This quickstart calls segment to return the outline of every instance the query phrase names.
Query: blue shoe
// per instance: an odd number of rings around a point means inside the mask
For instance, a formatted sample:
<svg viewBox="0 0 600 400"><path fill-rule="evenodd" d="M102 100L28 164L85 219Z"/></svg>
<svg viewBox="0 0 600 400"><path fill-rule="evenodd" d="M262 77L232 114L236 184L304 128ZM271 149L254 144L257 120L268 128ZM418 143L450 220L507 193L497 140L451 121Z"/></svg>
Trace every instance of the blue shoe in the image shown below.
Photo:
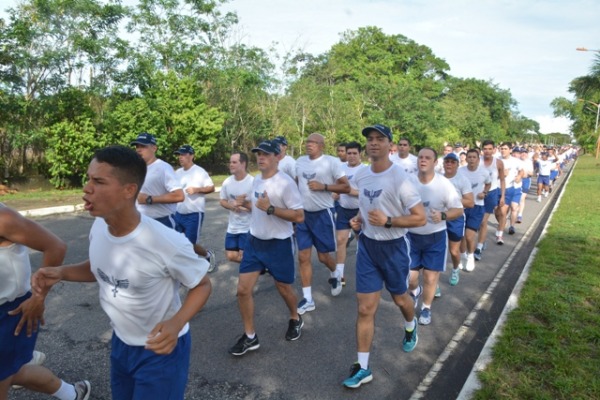
<svg viewBox="0 0 600 400"><path fill-rule="evenodd" d="M438 286L437 284L436 289L434 296L436 298L440 298L442 294L439 285Z"/></svg>
<svg viewBox="0 0 600 400"><path fill-rule="evenodd" d="M423 290L422 286L419 286L418 289L418 294L416 295L413 294L412 291L409 291L409 293L414 302L414 307L416 310L418 303L419 299L422 294Z"/></svg>
<svg viewBox="0 0 600 400"><path fill-rule="evenodd" d="M482 257L482 249L477 248L474 253L474 256L475 260L480 261Z"/></svg>
<svg viewBox="0 0 600 400"><path fill-rule="evenodd" d="M414 330L409 332L405 330L405 336L403 340L403 349L405 352L409 352L413 351L416 346L418 342L418 336L417 332L418 328L418 324L415 324L415 326Z"/></svg>
<svg viewBox="0 0 600 400"><path fill-rule="evenodd" d="M308 302L304 297L299 303L297 309L298 314L302 315L309 311L313 311L316 307L314 301Z"/></svg>
<svg viewBox="0 0 600 400"><path fill-rule="evenodd" d="M424 325L429 325L431 322L431 310L428 308L423 308L419 317L419 324Z"/></svg>
<svg viewBox="0 0 600 400"><path fill-rule="evenodd" d="M351 372L349 377L343 381L343 386L350 388L356 388L360 387L364 383L368 383L372 381L373 377L372 373L370 368L362 369L359 363L354 363L351 368Z"/></svg>

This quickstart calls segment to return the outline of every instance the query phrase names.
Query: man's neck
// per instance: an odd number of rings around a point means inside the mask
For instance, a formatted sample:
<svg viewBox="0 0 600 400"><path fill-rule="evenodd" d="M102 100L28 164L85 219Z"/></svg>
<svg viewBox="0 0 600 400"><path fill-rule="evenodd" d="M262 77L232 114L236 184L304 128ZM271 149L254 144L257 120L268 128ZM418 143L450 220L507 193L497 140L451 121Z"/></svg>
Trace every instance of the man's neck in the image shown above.
<svg viewBox="0 0 600 400"><path fill-rule="evenodd" d="M236 181L240 181L244 179L245 179L248 174L247 171L241 171L243 172L239 172L235 174L234 173L234 177Z"/></svg>
<svg viewBox="0 0 600 400"><path fill-rule="evenodd" d="M426 184L432 181L435 176L435 172L433 171L429 171L423 172L419 171L418 176L418 178L421 183Z"/></svg>
<svg viewBox="0 0 600 400"><path fill-rule="evenodd" d="M104 218L108 228L110 234L116 237L122 237L132 232L136 229L139 224L141 220L141 216L138 210L134 206L132 209L128 209L118 215L114 215L106 218Z"/></svg>
<svg viewBox="0 0 600 400"><path fill-rule="evenodd" d="M371 170L376 173L384 172L385 171L389 168L390 168L393 163L394 162L390 161L388 157L383 157L381 158L372 160L371 166Z"/></svg>

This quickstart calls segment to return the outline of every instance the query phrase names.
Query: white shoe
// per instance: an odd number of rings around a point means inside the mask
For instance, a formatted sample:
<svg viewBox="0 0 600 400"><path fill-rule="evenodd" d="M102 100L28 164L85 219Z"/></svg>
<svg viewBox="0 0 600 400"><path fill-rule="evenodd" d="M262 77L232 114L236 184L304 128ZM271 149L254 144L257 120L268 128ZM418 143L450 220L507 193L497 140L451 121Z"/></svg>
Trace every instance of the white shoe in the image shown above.
<svg viewBox="0 0 600 400"><path fill-rule="evenodd" d="M539 204L542 200L541 194L540 196L537 196L537 201Z"/></svg>
<svg viewBox="0 0 600 400"><path fill-rule="evenodd" d="M466 265L467 260L467 256L463 253L461 253L460 258L459 269L462 270L463 270L465 265Z"/></svg>
<svg viewBox="0 0 600 400"><path fill-rule="evenodd" d="M465 270L468 272L472 272L475 268L475 263L474 254L473 256L472 254L467 257L467 261L465 265Z"/></svg>

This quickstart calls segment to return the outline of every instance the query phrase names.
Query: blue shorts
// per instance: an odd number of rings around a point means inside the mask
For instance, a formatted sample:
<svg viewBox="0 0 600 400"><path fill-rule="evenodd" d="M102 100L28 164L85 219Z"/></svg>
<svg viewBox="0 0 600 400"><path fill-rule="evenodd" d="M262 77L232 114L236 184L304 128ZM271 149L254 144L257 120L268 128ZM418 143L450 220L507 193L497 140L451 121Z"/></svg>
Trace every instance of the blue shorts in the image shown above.
<svg viewBox="0 0 600 400"><path fill-rule="evenodd" d="M174 229L175 229L175 224L174 217L173 215L169 215L167 216L156 218L154 219L156 220L169 228Z"/></svg>
<svg viewBox="0 0 600 400"><path fill-rule="evenodd" d="M26 300L31 297L31 291L25 295L18 298L11 302L6 302L0 306L0 381L5 379L15 374L27 363L33 358L33 352L37 337L37 332L33 332L31 337L27 337L25 326L21 331L19 335L15 337L14 332L22 316L22 314L12 316L7 313L15 309Z"/></svg>
<svg viewBox="0 0 600 400"><path fill-rule="evenodd" d="M242 250L243 251L246 245L248 233L232 234L234 233L226 233L225 240L225 249L228 251L238 251Z"/></svg>
<svg viewBox="0 0 600 400"><path fill-rule="evenodd" d="M448 239L453 242L460 242L464 236L465 224L465 217L464 215L456 219L446 222L447 227Z"/></svg>
<svg viewBox="0 0 600 400"><path fill-rule="evenodd" d="M203 212L184 214L177 212L175 214L175 229L179 232L185 233L184 234L192 244L197 244L200 237L202 225L204 217L204 213Z"/></svg>
<svg viewBox="0 0 600 400"><path fill-rule="evenodd" d="M545 176L539 175L537 180L537 184L540 185L549 186L550 181L549 176Z"/></svg>
<svg viewBox="0 0 600 400"><path fill-rule="evenodd" d="M406 236L397 239L385 241L379 241L371 239L362 234L358 238L358 246L356 264L356 293L372 293L381 291L384 281L387 290L394 295L401 295L407 291L408 287L409 276L410 254L409 243Z"/></svg>
<svg viewBox="0 0 600 400"><path fill-rule="evenodd" d="M475 205L474 207L465 209L465 228L472 230L476 232L480 229L481 224L483 220L485 209L484 211L484 206L480 205Z"/></svg>
<svg viewBox="0 0 600 400"><path fill-rule="evenodd" d="M355 217L358 213L359 209L349 209L338 206L336 209L336 219L335 226L336 230L344 230L351 229L350 224L350 220Z"/></svg>
<svg viewBox="0 0 600 400"><path fill-rule="evenodd" d="M550 174L550 178L549 176L550 181L554 181L557 177L558 175L558 171L556 170L552 170Z"/></svg>
<svg viewBox="0 0 600 400"><path fill-rule="evenodd" d="M282 239L261 240L248 233L247 241L242 260L239 269L239 274L261 271L268 269L270 273L276 281L288 284L293 284L295 277L295 262L293 252L292 238Z"/></svg>
<svg viewBox="0 0 600 400"><path fill-rule="evenodd" d="M122 341L113 333L112 339L111 362L111 378L112 400L118 400L179 399L183 400L187 383L190 360L191 342L191 336L189 332L178 338L178 342L172 353L167 355L158 355L152 351L146 349L142 346L129 346Z"/></svg>
<svg viewBox="0 0 600 400"><path fill-rule="evenodd" d="M411 258L410 269L417 270L423 268L428 270L435 271L444 272L446 267L447 247L447 235L446 230L433 233L431 234L421 235L408 232L408 237L410 241L410 260Z"/></svg>
<svg viewBox="0 0 600 400"><path fill-rule="evenodd" d="M520 187L518 188L512 187L506 189L505 200L505 205L509 205L512 203L519 203L520 201L522 192Z"/></svg>
<svg viewBox="0 0 600 400"><path fill-rule="evenodd" d="M523 178L522 181L522 192L523 194L527 194L529 191L531 187L531 181L532 181L530 177L526 178Z"/></svg>
<svg viewBox="0 0 600 400"><path fill-rule="evenodd" d="M296 225L296 235L298 246L298 250L303 250L311 248L313 244L319 253L328 253L336 251L336 238L333 217L330 209L326 209L321 211L313 212L304 211L305 221Z"/></svg>
<svg viewBox="0 0 600 400"><path fill-rule="evenodd" d="M500 188L495 188L497 189L490 190L484 199L484 207L485 213L492 214L494 211L495 207L497 207L499 203L500 197Z"/></svg>

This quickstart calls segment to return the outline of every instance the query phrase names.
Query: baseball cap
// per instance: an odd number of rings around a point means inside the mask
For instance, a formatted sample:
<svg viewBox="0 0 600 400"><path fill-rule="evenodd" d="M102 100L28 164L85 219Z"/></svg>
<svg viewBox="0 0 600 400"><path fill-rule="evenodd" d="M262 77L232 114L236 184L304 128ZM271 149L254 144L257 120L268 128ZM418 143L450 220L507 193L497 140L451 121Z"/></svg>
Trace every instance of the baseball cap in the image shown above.
<svg viewBox="0 0 600 400"><path fill-rule="evenodd" d="M281 145L288 146L288 143L285 137L283 136L276 136L273 141Z"/></svg>
<svg viewBox="0 0 600 400"><path fill-rule="evenodd" d="M374 130L380 133L385 136L391 141L393 141L392 130L388 127L380 124L376 124L371 126L365 127L362 131L362 135L366 137L370 132Z"/></svg>
<svg viewBox="0 0 600 400"><path fill-rule="evenodd" d="M156 139L153 135L146 132L144 132L139 134L135 140L130 143L130 147L136 144L145 145L157 145Z"/></svg>
<svg viewBox="0 0 600 400"><path fill-rule="evenodd" d="M512 151L513 153L516 152L521 152L521 148L519 147L513 147Z"/></svg>
<svg viewBox="0 0 600 400"><path fill-rule="evenodd" d="M455 143L454 147L457 148L461 148L463 147L462 143L458 142L456 143Z"/></svg>
<svg viewBox="0 0 600 400"><path fill-rule="evenodd" d="M252 149L252 152L255 153L261 151L265 153L273 154L278 155L280 152L279 144L274 140L268 141L270 140L266 140L266 141L261 142L258 146Z"/></svg>
<svg viewBox="0 0 600 400"><path fill-rule="evenodd" d="M181 146L179 149L174 152L174 154L180 155L181 154L195 154L195 152L192 146L186 144L186 145Z"/></svg>
<svg viewBox="0 0 600 400"><path fill-rule="evenodd" d="M453 153L448 153L448 154L444 156L443 160L452 160L458 162L459 160L459 158L457 154L452 152Z"/></svg>

